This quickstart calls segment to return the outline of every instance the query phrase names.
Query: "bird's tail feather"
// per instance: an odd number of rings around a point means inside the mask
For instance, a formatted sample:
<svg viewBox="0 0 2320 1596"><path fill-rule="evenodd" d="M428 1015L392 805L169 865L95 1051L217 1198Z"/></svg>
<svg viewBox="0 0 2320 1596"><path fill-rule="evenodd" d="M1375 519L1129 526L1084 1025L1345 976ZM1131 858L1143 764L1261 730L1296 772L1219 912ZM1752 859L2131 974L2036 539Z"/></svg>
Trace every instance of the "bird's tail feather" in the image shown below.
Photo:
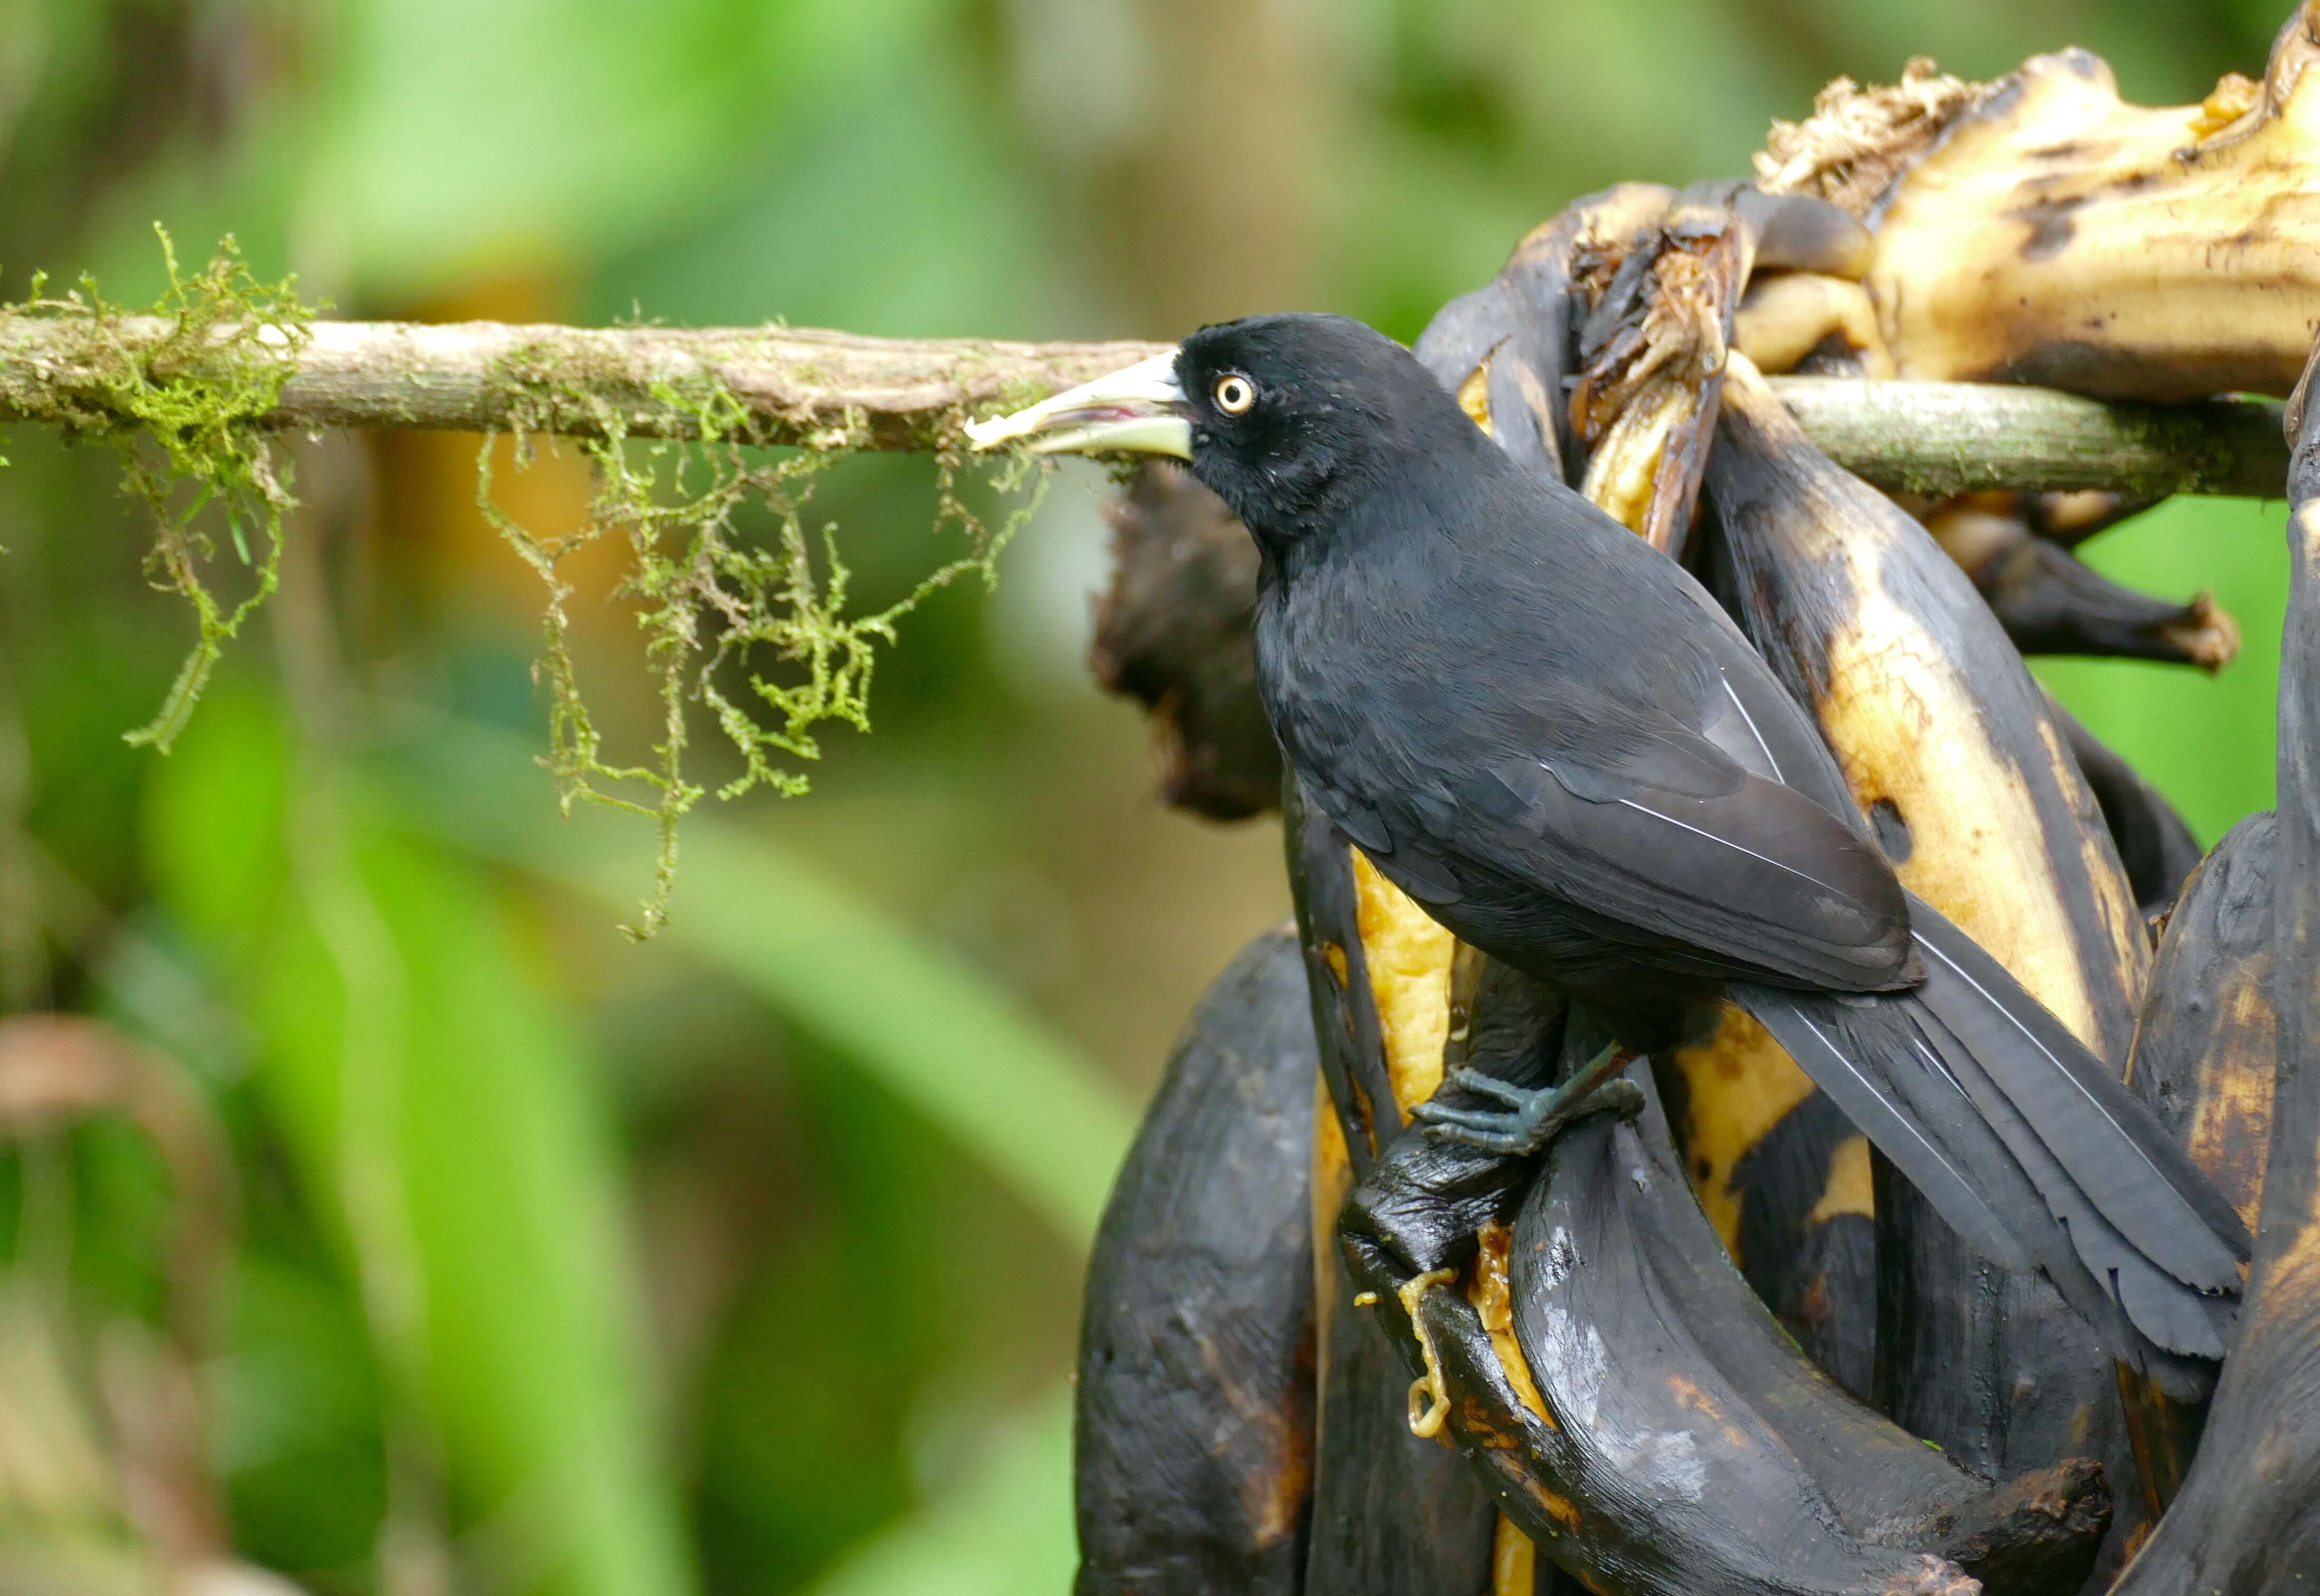
<svg viewBox="0 0 2320 1596"><path fill-rule="evenodd" d="M1736 984L1731 990L1969 1243L2007 1267L2040 1267L2121 1357L2177 1390L2202 1385L2206 1371L2189 1360L2221 1357L2248 1239L2235 1214L2145 1108L1991 957L1932 909L1912 899L1910 919L1926 955L1927 981L1911 993L1846 997Z"/></svg>

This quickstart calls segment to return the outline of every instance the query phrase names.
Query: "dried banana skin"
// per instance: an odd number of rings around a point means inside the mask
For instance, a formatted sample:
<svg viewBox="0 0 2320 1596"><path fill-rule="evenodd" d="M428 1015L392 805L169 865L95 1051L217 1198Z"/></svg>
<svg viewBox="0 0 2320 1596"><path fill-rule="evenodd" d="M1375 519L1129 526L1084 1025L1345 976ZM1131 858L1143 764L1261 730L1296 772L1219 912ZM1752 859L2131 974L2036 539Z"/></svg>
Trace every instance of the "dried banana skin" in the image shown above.
<svg viewBox="0 0 2320 1596"><path fill-rule="evenodd" d="M2151 597L2109 580L2054 540L2035 534L2026 494L1976 493L1935 504L1922 519L1926 529L1969 576L2019 650L2025 654L2074 655L2136 658L2185 664L2213 673L2232 661L2241 643L2237 623L2205 593L2180 605Z"/></svg>
<svg viewBox="0 0 2320 1596"><path fill-rule="evenodd" d="M1413 346L1414 352L1510 457L1529 468L1574 486L1587 466L1587 449L1574 428L1566 388L1578 376L1581 324L1589 309L1577 295L1573 264L1582 246L1601 249L1621 245L1657 223L1676 196L1673 189L1629 182L1582 197L1524 237L1493 282L1444 306Z"/></svg>
<svg viewBox="0 0 2320 1596"><path fill-rule="evenodd" d="M1274 929L1254 940L1211 985L1188 1023L1110 1199L1090 1263L1076 1391L1074 1496L1081 1558L1075 1596L1295 1596L1303 1580L1314 1457L1315 1332L1308 1166L1317 1060L1300 950L1291 932Z"/></svg>
<svg viewBox="0 0 2320 1596"><path fill-rule="evenodd" d="M2310 1591L2320 1576L2320 440L2315 437L2315 409L2292 440L2288 536L2289 589L2280 682L2270 994L2275 1003L2277 1053L2270 1137L2247 1296L2195 1459L2180 1493L2116 1590L2122 1596L2172 1596L2183 1591L2243 1596Z"/></svg>
<svg viewBox="0 0 2320 1596"><path fill-rule="evenodd" d="M1819 721L1858 803L1905 883L1971 933L2102 1056L2125 1063L2149 946L2113 845L2041 693L1958 568L1904 512L1821 458L1744 360L1735 357L1707 487L1717 522L1717 585L1753 640ZM2001 1479L2084 1455L2100 1459L2112 1480L2118 1510L2101 1572L2116 1567L2145 1517L2113 1365L2050 1283L2035 1274L2005 1274L1971 1253L1880 1159L1875 1193L1880 1273L1876 1392L1880 1408L1971 1469Z"/></svg>
<svg viewBox="0 0 2320 1596"><path fill-rule="evenodd" d="M2278 1042L2270 984L2272 960L2276 821L2268 812L2243 819L2196 870L2170 915L2154 961L2134 1048L2129 1081L2255 1231L2270 1141ZM2174 1402L2156 1392L2130 1389L2138 1453L2146 1460L2143 1475L2161 1508L2177 1494L2196 1452L2208 1404Z"/></svg>
<svg viewBox="0 0 2320 1596"><path fill-rule="evenodd" d="M1758 167L1771 187L1822 195L1873 221L1877 258L1867 277L1899 376L1908 379L2033 382L2107 397L2175 400L2227 392L2284 394L2297 378L2320 319L2320 188L2309 180L2320 146L2320 80L2300 70L2314 57L2320 11L2301 4L2277 41L2264 85L2227 77L2204 104L2152 108L2124 104L2107 65L2081 50L2039 57L1992 85L1962 85L1917 73L1891 88L1861 91L1837 85L1802 127L1781 129Z"/></svg>
<svg viewBox="0 0 2320 1596"><path fill-rule="evenodd" d="M1098 606L1088 662L1101 687L1142 703L1161 766L1162 802L1214 820L1238 820L1270 810L1277 803L1282 770L1278 748L1257 695L1252 630L1258 557L1246 529L1215 494L1174 462L1152 460L1139 466L1127 490L1103 512L1112 529L1113 576Z"/></svg>

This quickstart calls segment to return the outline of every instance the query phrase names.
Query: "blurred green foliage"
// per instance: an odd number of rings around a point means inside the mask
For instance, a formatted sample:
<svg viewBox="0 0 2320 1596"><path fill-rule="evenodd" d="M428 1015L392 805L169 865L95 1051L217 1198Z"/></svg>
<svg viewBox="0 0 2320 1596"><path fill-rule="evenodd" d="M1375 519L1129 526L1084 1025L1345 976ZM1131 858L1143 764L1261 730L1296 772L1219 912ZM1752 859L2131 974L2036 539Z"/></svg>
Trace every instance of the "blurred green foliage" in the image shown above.
<svg viewBox="0 0 2320 1596"><path fill-rule="evenodd" d="M1285 904L1270 827L1208 830L1156 811L1136 717L1093 696L1077 660L1102 546L1092 475L1060 486L989 598L973 585L930 599L881 670L878 735L835 739L814 797L693 817L669 933L638 949L612 929L652 869L649 827L557 818L540 748L537 585L473 509L474 442L401 437L304 443L281 600L237 645L173 757L122 746L163 694L192 626L138 568L148 538L109 454L18 430L0 499L0 1004L95 1012L174 1057L229 1139L240 1196L227 1313L196 1365L217 1401L197 1456L175 1459L139 1419L172 1299L173 1195L164 1163L122 1123L9 1128L0 1191L0 1591L132 1591L152 1547L232 1554L319 1592L994 1592L1059 1588L1070 1565L1065 1387L1083 1247L1133 1111L1200 985ZM2279 0L2184 9L2149 0L1979 0L1941 8L1829 0L0 0L0 298L33 266L90 270L124 304L161 291L152 222L187 241L239 234L255 268L354 315L827 323L870 332L1160 337L1209 318L1291 304L1349 311L1407 339L1566 198L1618 178L1726 176L1834 74L1888 79L1916 52L1976 77L2070 42L2106 54L2132 98L2179 102L2262 59ZM2214 681L2154 667L2056 661L2042 674L2214 835L2270 794L2279 507L2166 505L2091 546L2098 566L2154 593L2213 587L2246 629L2243 660ZM822 488L867 604L901 595L937 561L927 461L848 461ZM641 753L657 713L613 569L589 567L571 609L580 671L614 743ZM502 502L538 529L577 521L587 476L568 453L500 476ZM222 1485L222 1542L195 1511L206 1480Z"/></svg>

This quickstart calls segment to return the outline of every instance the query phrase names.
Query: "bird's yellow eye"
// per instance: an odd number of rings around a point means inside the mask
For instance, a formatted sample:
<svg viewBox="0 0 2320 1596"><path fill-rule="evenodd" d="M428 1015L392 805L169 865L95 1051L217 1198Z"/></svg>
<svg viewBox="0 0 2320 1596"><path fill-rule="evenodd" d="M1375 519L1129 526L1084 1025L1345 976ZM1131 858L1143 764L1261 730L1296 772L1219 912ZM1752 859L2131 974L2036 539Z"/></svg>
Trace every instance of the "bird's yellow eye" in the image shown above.
<svg viewBox="0 0 2320 1596"><path fill-rule="evenodd" d="M1213 390L1216 405L1226 414L1237 416L1247 412L1255 402L1255 390L1248 379L1237 374L1228 374L1219 379Z"/></svg>

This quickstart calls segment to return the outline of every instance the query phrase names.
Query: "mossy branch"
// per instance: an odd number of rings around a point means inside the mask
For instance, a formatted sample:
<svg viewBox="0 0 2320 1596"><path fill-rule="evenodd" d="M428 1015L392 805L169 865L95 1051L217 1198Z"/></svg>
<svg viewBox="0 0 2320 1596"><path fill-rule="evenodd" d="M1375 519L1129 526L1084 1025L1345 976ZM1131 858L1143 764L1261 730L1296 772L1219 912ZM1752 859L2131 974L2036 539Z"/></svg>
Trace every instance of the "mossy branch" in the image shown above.
<svg viewBox="0 0 2320 1596"><path fill-rule="evenodd" d="M731 439L748 443L813 446L836 433L858 449L922 451L941 446L952 418L1020 405L1156 352L1165 346L1130 342L1028 343L973 340L884 340L811 329L581 328L483 322L444 324L313 321L265 421L278 429L402 428L461 431L529 431L592 438ZM159 368L192 379L222 374L221 358L185 345L162 316L119 316L100 331L85 321L47 314L0 313L0 419L58 422L70 428L136 423L141 419L121 409L106 379L121 350L151 351ZM706 417L693 397L713 387L731 397L730 409ZM216 334L220 358L230 349L223 329Z"/></svg>
<svg viewBox="0 0 2320 1596"><path fill-rule="evenodd" d="M708 430L739 441L809 445L841 439L852 449L923 450L940 447L950 418L1010 408L1156 353L1166 346L1139 341L1024 343L974 340L884 340L814 329L585 329L476 322L449 325L312 322L263 423L284 429L345 427L553 432L589 438L702 438L704 417L688 396L715 386L734 403ZM2286 464L2276 405L2248 400L2179 405L2116 404L2034 388L1783 377L1772 384L1836 463L1880 486L1933 494L2005 486L2026 491L2102 486L2136 493L2277 494ZM138 423L108 381L123 351L146 356L156 373L193 380L223 376L234 357L236 329L213 327L209 347L195 347L164 317L119 317L103 328L52 316L0 313L0 417L79 426Z"/></svg>
<svg viewBox="0 0 2320 1596"><path fill-rule="evenodd" d="M109 443L157 526L148 569L194 607L198 636L159 715L128 739L168 751L229 639L275 589L285 520L295 506L281 432L335 426L424 426L483 431L477 498L486 516L545 584L544 648L535 671L549 701L548 767L564 804L590 801L654 817L660 835L656 884L632 934L648 936L663 920L675 867L678 821L703 794L683 764L697 704L740 755L741 774L719 790L727 798L760 785L801 793L825 721L868 729L868 694L877 650L894 642L898 619L935 590L969 574L994 582L998 555L1035 508L1047 474L1031 460L995 461L994 486L1019 502L986 519L960 494L965 421L973 411L1016 404L1107 367L1110 347L895 343L773 329L704 334L476 325L444 328L317 322L284 283L258 282L228 240L205 269L186 276L162 234L169 289L149 313L131 314L104 302L91 281L59 298L37 277L27 302L0 308L0 418L40 422ZM848 578L833 527L808 528L802 517L815 475L847 453L877 447L924 449L937 458L934 530L958 537L912 590L879 611L848 612ZM630 562L619 593L631 601L662 712L649 759L608 761L569 648L566 560L607 533L625 540ZM589 512L576 527L526 528L492 497L492 441L512 433L522 463L540 433L573 435L594 468ZM221 531L251 574L237 601L221 601L208 585ZM771 536L744 535L739 518L750 504L771 513Z"/></svg>
<svg viewBox="0 0 2320 1596"><path fill-rule="evenodd" d="M128 738L166 750L189 716L224 644L274 590L285 518L295 506L279 433L333 428L412 428L483 432L478 503L546 586L539 678L549 702L548 766L564 803L596 802L653 817L660 836L657 877L634 935L649 935L665 919L681 818L704 793L683 765L695 705L734 746L742 769L720 797L761 786L802 793L826 721L867 729L872 667L903 612L960 576L994 579L996 558L1038 497L987 522L958 494L965 420L1016 407L1159 352L1161 344L883 340L820 330L402 324L317 321L285 283L258 282L229 242L202 272L183 274L163 236L169 289L149 314L107 305L86 279L76 292L0 308L0 414L106 440L157 526L148 569L194 607L197 639L155 720ZM1876 485L1928 494L1993 487L2277 494L2286 468L2276 404L2118 405L2041 390L1784 378L1773 385L1830 457ZM813 476L833 461L862 449L925 450L938 461L935 525L963 536L911 593L883 610L852 614L835 531L803 519ZM659 730L648 760L608 761L569 649L567 558L607 533L629 544L626 580L659 701ZM509 433L523 459L539 434L572 436L594 468L589 514L577 528L524 528L492 498L491 440ZM239 598L219 599L207 584L222 531L249 572ZM753 503L772 514L770 537L742 536L735 517ZM1037 461L997 461L1001 492L1025 487Z"/></svg>

